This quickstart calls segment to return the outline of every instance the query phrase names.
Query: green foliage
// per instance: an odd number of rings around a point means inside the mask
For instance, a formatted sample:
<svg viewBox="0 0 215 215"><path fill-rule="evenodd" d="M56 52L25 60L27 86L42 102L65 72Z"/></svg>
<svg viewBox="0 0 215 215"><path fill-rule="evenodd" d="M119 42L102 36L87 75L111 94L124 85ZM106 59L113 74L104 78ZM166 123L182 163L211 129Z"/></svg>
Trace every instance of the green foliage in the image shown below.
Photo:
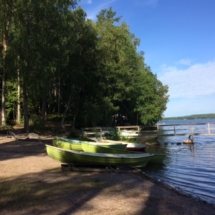
<svg viewBox="0 0 215 215"><path fill-rule="evenodd" d="M67 138L75 138L75 139L79 138L79 134L77 130L73 129L72 129L67 136Z"/></svg>
<svg viewBox="0 0 215 215"><path fill-rule="evenodd" d="M12 126L7 124L3 126L0 126L0 134L2 134L7 135L7 131L10 130L12 130Z"/></svg>
<svg viewBox="0 0 215 215"><path fill-rule="evenodd" d="M119 131L115 126L113 129L108 132L110 133L108 133L104 136L111 140L120 140L121 138Z"/></svg>
<svg viewBox="0 0 215 215"><path fill-rule="evenodd" d="M16 109L15 105L17 101L17 89L16 91L17 86L16 83L15 83L11 81L7 81L7 96L6 105L7 113L6 111L7 117L8 120L9 116L10 115L12 114L14 119L15 119L16 113L15 114Z"/></svg>
<svg viewBox="0 0 215 215"><path fill-rule="evenodd" d="M168 87L163 85L145 64L143 54L136 51L140 41L130 32L128 24L121 22L121 17L117 17L112 8L103 10L98 14L96 22L86 19L86 15L82 8L76 8L77 0L46 1L26 0L22 1L18 0L9 5L0 3L0 16L4 22L0 22L0 29L4 32L5 23L10 22L10 27L7 32L7 50L5 58L1 57L0 62L2 66L6 64L7 74L7 88L6 99L7 117L11 116L15 119L17 108L18 98L17 93L18 77L21 89L21 113L23 113L24 125L27 129L30 115L30 126L41 128L45 126L47 115L57 115L60 122L59 117L63 116L63 122L69 114L72 118L74 126L85 127L102 125L107 126L112 126L112 114L119 113L127 116L131 124L153 124L159 120L166 108ZM119 139L119 135L115 132L113 137ZM0 46L3 39L1 37ZM7 13L11 15L6 17Z"/></svg>

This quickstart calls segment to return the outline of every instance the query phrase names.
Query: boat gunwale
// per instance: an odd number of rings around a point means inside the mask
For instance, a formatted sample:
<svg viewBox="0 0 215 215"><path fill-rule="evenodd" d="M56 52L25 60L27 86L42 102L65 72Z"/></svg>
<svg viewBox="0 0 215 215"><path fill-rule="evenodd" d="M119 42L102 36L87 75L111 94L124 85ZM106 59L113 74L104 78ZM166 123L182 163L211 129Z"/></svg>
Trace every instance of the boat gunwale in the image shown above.
<svg viewBox="0 0 215 215"><path fill-rule="evenodd" d="M152 157L154 156L154 154L148 153L131 153L121 154L105 153L93 153L81 151L78 151L66 149L61 148L46 144L45 146L48 147L50 147L60 151L64 151L80 155L85 155L89 156L88 155L93 157L97 156L95 157L106 157L123 158L129 158L133 159L137 158Z"/></svg>
<svg viewBox="0 0 215 215"><path fill-rule="evenodd" d="M127 143L125 142L115 142L117 143L111 142L94 142L83 140L70 139L66 138L56 137L57 138L53 140L56 141L60 141L64 143L74 144L78 144L87 143L93 145L109 146L120 145L127 145Z"/></svg>

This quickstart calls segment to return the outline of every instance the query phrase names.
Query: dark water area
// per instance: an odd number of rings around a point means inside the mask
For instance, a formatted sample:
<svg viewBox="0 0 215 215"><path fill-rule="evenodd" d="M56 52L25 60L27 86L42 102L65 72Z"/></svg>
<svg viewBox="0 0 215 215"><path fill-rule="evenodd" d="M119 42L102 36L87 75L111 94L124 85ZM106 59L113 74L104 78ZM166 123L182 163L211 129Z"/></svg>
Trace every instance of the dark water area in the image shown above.
<svg viewBox="0 0 215 215"><path fill-rule="evenodd" d="M147 174L153 178L171 186L178 190L182 192L193 196L201 199L210 203L215 204L215 135L209 136L194 136L194 144L183 144L182 141L188 138L185 136L173 136L163 137L161 141L161 146L158 148L154 148L150 149L160 153L165 153L167 157L162 166L147 166L143 171ZM190 124L194 125L200 123L215 123L215 119L211 119L207 120L206 119L202 120L172 120L164 121L165 125L170 124ZM205 127L202 127L203 132L205 132ZM211 126L215 129L215 124ZM166 131L167 133L170 131Z"/></svg>

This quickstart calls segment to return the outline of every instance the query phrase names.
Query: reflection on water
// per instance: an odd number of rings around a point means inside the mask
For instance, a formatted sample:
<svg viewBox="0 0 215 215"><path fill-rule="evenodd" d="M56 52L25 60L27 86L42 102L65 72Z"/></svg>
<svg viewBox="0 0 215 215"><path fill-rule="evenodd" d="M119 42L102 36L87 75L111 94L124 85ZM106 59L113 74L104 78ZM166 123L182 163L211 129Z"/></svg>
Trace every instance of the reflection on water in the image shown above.
<svg viewBox="0 0 215 215"><path fill-rule="evenodd" d="M163 166L148 166L143 170L149 175L157 180L161 180L165 183L170 185L186 193L202 199L211 203L215 204L215 136L196 136L194 144L180 144L186 137L170 137L164 138L162 143L160 147L155 148L151 147L147 149L149 153L150 152L164 153L168 155Z"/></svg>

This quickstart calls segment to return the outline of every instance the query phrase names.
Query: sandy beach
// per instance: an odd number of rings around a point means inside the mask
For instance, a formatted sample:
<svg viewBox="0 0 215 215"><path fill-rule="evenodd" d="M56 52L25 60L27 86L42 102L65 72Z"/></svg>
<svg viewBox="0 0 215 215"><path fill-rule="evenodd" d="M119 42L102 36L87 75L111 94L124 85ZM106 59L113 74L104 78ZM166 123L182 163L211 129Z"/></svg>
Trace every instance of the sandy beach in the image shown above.
<svg viewBox="0 0 215 215"><path fill-rule="evenodd" d="M45 144L51 144L51 138L44 138L40 141L24 140L18 141L13 138L0 137L0 191L1 195L0 202L0 214L27 215L37 215L41 214L64 215L71 214L86 215L90 214L95 215L100 214L109 215L121 215L162 214L180 215L178 214L199 215L205 214L210 215L215 214L215 206L212 205L198 199L195 199L180 193L160 183L155 182L139 172L134 171L110 172L96 172L62 171L61 164L48 156L45 150Z"/></svg>

